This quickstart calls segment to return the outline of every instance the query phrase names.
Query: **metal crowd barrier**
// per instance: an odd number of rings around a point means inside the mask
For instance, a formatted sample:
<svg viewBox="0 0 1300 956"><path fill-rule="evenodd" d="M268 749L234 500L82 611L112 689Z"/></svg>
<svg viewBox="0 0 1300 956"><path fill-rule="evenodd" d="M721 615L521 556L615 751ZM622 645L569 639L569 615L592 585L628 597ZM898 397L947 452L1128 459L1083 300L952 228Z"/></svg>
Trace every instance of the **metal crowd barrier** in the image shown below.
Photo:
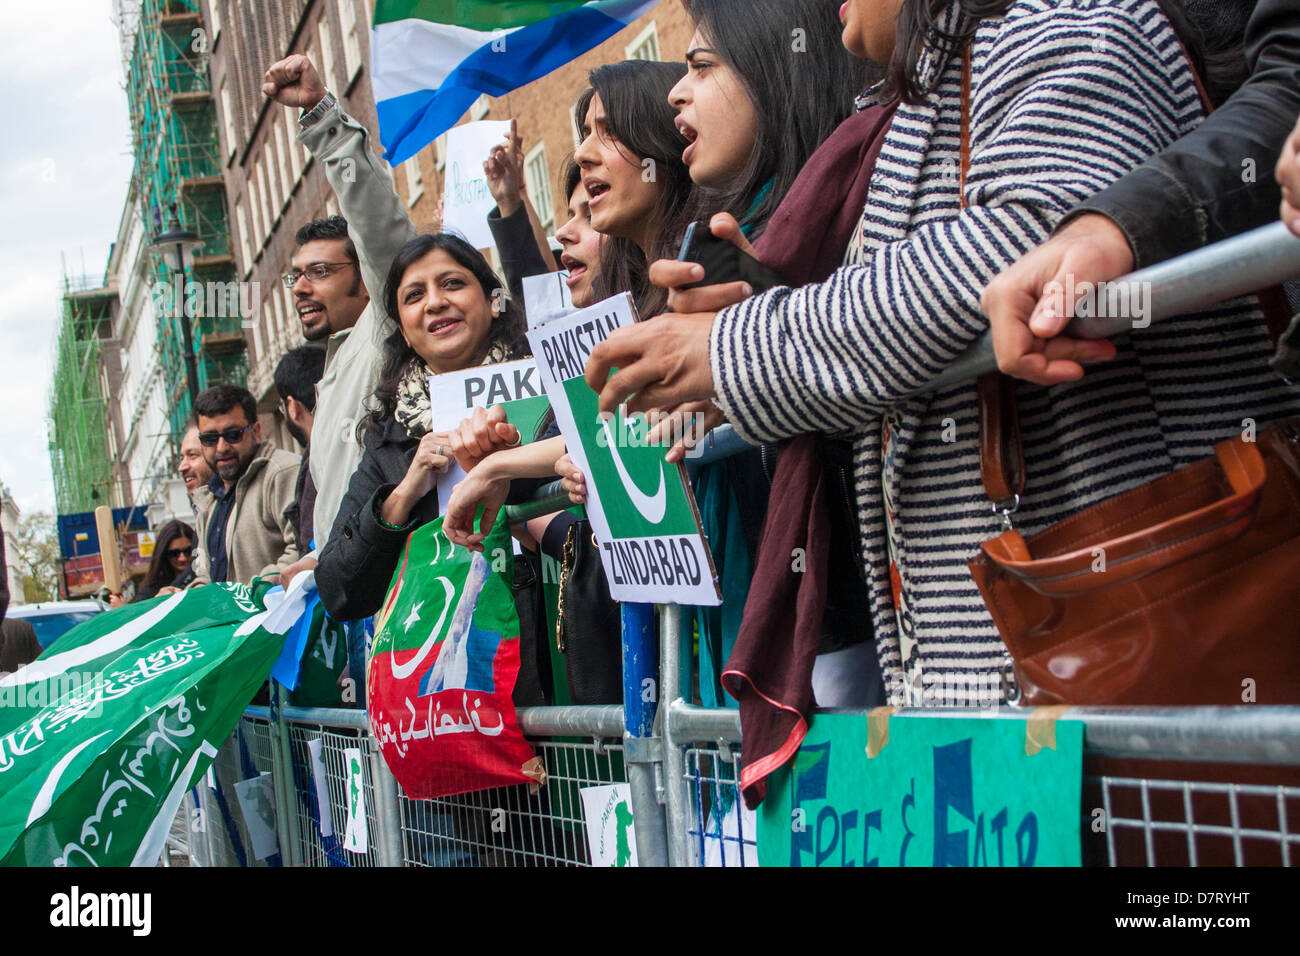
<svg viewBox="0 0 1300 956"><path fill-rule="evenodd" d="M196 865L251 864L246 827L230 792L235 781L268 772L272 775L279 851L272 864L331 866L589 865L579 791L584 786L623 782L631 786L637 852L641 865L750 866L757 864L754 815L744 808L738 789L743 745L737 710L698 708L687 701L691 659L678 608L624 605L624 706L520 709L520 726L547 767L548 786L533 794L524 785L432 801L405 796L382 760L363 711L251 706L217 759L213 775L218 788L195 787L181 810L192 825L168 844ZM1300 856L1300 707L1241 707L1229 708L1071 708L1057 717L1084 722L1085 786L1080 812L1086 865L1289 865ZM1300 275L1300 244L1279 223L1129 276L1123 281L1151 283L1154 318L1185 312ZM364 855L342 851L345 777L343 749L363 751L369 849ZM306 747L313 738L322 740L334 837L323 837ZM973 377L995 367L987 338L928 389ZM569 505L557 482L542 489L532 502L507 510L512 522L552 512ZM1009 706L992 711L903 709L900 716L1024 719L1029 711ZM716 460L748 447L726 426L712 434L697 462ZM1074 333L1094 338L1124 330L1095 319L1071 325ZM658 694L645 695L646 680L654 682ZM1106 825L1094 827L1099 809Z"/></svg>

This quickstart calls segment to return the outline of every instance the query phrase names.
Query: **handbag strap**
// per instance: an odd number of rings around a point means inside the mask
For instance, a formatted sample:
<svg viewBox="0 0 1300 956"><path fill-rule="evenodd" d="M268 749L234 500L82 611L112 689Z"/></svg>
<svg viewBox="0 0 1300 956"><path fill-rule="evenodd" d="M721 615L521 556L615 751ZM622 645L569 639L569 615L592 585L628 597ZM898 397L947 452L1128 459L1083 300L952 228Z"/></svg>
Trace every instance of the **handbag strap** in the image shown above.
<svg viewBox="0 0 1300 956"><path fill-rule="evenodd" d="M1011 528L1011 516L1017 508L1025 485L1025 470L1014 381L995 370L977 379L979 402L979 429L981 478L995 512L1002 515L1005 530ZM967 208L965 188L970 162L971 51L968 45L962 54L959 196L961 210Z"/></svg>

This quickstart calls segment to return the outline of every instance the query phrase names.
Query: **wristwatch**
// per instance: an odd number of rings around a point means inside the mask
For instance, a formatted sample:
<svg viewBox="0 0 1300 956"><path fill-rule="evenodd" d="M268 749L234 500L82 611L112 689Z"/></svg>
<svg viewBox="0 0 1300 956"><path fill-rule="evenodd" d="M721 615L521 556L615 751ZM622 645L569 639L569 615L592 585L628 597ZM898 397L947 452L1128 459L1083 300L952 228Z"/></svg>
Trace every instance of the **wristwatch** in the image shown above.
<svg viewBox="0 0 1300 956"><path fill-rule="evenodd" d="M337 105L335 97L327 90L323 98L311 109L302 113L299 119L300 127L305 128L309 127L320 121L325 115Z"/></svg>

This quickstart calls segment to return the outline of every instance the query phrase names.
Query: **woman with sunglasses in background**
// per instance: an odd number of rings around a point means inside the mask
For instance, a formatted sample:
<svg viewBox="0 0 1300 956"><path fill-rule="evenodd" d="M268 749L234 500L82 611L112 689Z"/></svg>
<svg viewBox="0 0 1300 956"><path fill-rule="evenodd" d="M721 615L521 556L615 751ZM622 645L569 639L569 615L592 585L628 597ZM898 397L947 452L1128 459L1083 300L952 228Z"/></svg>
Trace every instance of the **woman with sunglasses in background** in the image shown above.
<svg viewBox="0 0 1300 956"><path fill-rule="evenodd" d="M154 551L149 568L140 587L136 590L135 601L147 600L161 594L170 594L185 587L193 580L194 572L192 567L196 538L195 532L189 525L177 520L171 520L156 533Z"/></svg>

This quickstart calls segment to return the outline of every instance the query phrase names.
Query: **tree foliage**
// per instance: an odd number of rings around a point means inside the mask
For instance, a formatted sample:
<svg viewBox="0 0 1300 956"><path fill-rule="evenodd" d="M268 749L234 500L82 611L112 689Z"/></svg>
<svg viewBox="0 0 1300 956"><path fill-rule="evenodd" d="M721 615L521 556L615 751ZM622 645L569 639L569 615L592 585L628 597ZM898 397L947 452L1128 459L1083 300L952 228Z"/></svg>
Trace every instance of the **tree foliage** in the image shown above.
<svg viewBox="0 0 1300 956"><path fill-rule="evenodd" d="M21 572L26 590L25 600L30 603L57 600L60 551L55 518L47 512L35 512L21 518L17 527L9 530L6 559ZM15 602L24 596L14 596Z"/></svg>

